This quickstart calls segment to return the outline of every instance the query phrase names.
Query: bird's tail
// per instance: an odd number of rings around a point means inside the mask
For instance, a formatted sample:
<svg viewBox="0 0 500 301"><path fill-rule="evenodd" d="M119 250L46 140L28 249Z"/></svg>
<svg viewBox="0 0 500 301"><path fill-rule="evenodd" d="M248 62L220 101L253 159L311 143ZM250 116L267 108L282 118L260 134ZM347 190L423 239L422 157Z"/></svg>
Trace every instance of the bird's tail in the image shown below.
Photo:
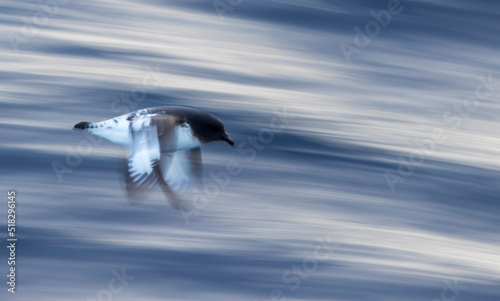
<svg viewBox="0 0 500 301"><path fill-rule="evenodd" d="M79 130L87 132L93 135L101 137L106 139L112 142L124 145L129 145L129 129L128 122L125 118L119 117L117 118L94 123L83 121L76 124L73 128L75 130Z"/></svg>
<svg viewBox="0 0 500 301"><path fill-rule="evenodd" d="M83 121L78 123L74 126L73 130L74 129L79 130L84 130L90 128L91 128L92 123L91 122L87 122Z"/></svg>
<svg viewBox="0 0 500 301"><path fill-rule="evenodd" d="M87 130L90 132L96 132L108 129L112 129L117 126L118 120L117 122L113 122L113 120L104 120L106 121L96 122L95 123L83 121L76 124L73 129L78 130Z"/></svg>

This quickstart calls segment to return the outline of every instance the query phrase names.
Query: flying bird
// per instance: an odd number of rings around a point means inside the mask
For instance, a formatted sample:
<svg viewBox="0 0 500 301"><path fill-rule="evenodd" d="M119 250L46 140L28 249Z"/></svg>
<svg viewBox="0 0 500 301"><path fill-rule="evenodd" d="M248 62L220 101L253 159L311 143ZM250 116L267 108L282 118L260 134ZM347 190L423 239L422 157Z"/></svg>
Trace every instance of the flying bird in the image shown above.
<svg viewBox="0 0 500 301"><path fill-rule="evenodd" d="M187 202L190 196L201 191L202 179L202 158L200 146L206 143L216 141L225 141L234 147L234 143L227 133L222 121L210 114L190 108L169 106L142 109L107 120L95 123L87 122L81 122L75 125L73 129L85 131L93 135L101 137L118 144L130 147L130 155L124 172L128 202L132 204L137 204L145 201L159 186L166 195L170 204L176 209L183 210L189 210L191 205Z"/></svg>

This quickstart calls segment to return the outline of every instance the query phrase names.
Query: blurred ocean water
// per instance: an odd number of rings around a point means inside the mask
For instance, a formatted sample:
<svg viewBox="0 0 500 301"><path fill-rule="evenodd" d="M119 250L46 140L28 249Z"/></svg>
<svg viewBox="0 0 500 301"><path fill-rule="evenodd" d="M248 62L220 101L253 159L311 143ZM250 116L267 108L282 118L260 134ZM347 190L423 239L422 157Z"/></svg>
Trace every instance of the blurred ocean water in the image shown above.
<svg viewBox="0 0 500 301"><path fill-rule="evenodd" d="M0 300L284 300L487 300L500 298L499 192L500 188L499 132L500 100L499 48L500 4L496 1L367 1L274 0L84 1L5 1L1 3L0 116L3 191L16 188L18 204L17 294L8 294L6 283L0 291ZM136 109L162 105L192 106L222 118L237 147L214 143L203 147L207 202L187 218L170 207L160 192L141 206L129 206L125 200L120 170L128 151L120 146L88 137L70 130L77 121L101 121ZM8 253L3 246L0 268L6 275ZM7 230L0 235L4 246ZM6 218L0 224L6 230Z"/></svg>

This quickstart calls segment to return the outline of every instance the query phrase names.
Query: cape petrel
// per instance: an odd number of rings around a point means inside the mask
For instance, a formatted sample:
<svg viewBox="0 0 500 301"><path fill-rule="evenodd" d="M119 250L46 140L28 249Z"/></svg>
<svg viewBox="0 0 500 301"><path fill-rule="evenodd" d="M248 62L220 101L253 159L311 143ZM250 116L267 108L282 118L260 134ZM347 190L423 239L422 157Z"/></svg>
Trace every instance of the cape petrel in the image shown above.
<svg viewBox="0 0 500 301"><path fill-rule="evenodd" d="M125 172L125 181L128 201L133 204L141 203L145 200L160 186L167 197L169 202L174 208L187 210L189 206L186 201L189 194L201 189L202 175L202 159L200 146L205 143L216 141L225 141L234 147L234 143L227 133L222 121L210 114L190 108L166 106L143 109L100 122L81 122L75 125L74 129L82 130L94 135L104 138L112 142L130 147L131 152Z"/></svg>

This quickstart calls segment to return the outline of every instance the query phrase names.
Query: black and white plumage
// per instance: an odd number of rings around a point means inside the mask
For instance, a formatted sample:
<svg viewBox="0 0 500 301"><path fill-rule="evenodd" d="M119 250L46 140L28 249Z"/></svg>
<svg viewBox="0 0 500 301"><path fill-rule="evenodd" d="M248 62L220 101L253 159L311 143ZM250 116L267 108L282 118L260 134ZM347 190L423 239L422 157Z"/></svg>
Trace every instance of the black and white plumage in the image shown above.
<svg viewBox="0 0 500 301"><path fill-rule="evenodd" d="M188 199L195 193L201 191L202 177L203 171L200 145L214 141L225 141L234 147L234 143L225 130L224 125L219 119L207 113L190 108L178 107L154 107L136 111L97 123L81 122L75 125L74 129L82 130L101 137L118 144L129 146L131 150L125 173L125 178L128 201L133 204L141 203L146 200L159 186L166 195L171 205L177 209L189 209Z"/></svg>

